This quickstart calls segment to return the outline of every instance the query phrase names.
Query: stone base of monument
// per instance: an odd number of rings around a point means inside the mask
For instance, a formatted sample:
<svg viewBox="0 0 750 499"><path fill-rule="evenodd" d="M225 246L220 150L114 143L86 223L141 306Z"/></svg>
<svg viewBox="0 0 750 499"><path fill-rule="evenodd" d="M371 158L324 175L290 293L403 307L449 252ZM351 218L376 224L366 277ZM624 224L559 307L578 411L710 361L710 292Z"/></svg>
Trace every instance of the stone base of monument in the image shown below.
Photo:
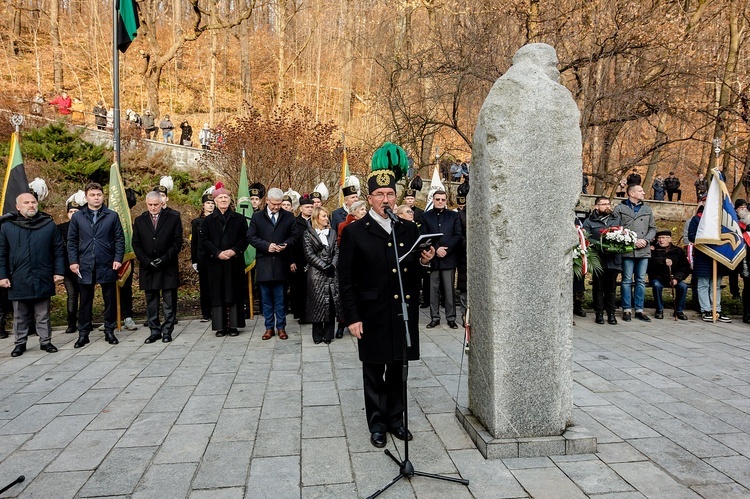
<svg viewBox="0 0 750 499"><path fill-rule="evenodd" d="M473 416L468 408L457 407L455 413L458 420L485 459L499 459L581 454L592 454L597 452L597 439L584 428L574 426L569 427L561 436L530 437L522 438L494 438L477 419Z"/></svg>

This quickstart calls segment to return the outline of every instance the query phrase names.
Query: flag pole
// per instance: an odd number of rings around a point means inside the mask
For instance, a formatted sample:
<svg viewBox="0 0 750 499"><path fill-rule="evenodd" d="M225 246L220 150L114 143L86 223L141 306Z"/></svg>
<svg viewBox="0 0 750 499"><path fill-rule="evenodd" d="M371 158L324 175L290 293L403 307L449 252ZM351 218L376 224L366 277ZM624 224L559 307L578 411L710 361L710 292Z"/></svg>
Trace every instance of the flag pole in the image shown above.
<svg viewBox="0 0 750 499"><path fill-rule="evenodd" d="M120 169L121 164L120 145L120 118L119 65L118 34L118 20L119 16L117 0L112 0L113 13L112 20L113 29L112 36L113 64L113 141L114 161Z"/></svg>
<svg viewBox="0 0 750 499"><path fill-rule="evenodd" d="M120 287L118 283L114 283L116 284L116 297L117 307L116 311L117 315L117 330L121 332L121 304L120 295L121 297Z"/></svg>
<svg viewBox="0 0 750 499"><path fill-rule="evenodd" d="M716 308L717 290L717 262L714 258L713 262L712 273L712 291L713 295L712 306L712 320L715 324L716 320L716 314L717 306Z"/></svg>
<svg viewBox="0 0 750 499"><path fill-rule="evenodd" d="M254 319L253 293L252 276L251 271L246 272L248 280L249 305L250 319Z"/></svg>

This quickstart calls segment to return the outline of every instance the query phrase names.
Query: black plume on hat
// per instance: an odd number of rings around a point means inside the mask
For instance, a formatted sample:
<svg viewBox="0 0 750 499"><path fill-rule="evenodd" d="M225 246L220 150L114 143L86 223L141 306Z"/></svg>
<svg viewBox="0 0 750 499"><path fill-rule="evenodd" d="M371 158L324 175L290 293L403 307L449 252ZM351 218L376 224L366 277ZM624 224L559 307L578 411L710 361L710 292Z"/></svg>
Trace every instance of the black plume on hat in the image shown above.
<svg viewBox="0 0 750 499"><path fill-rule="evenodd" d="M313 204L313 200L312 199L308 194L305 194L301 196L299 200L299 204L300 206L304 205Z"/></svg>
<svg viewBox="0 0 750 499"><path fill-rule="evenodd" d="M465 181L464 182L460 184L457 188L457 194L458 196L462 196L464 197L468 195L470 188L469 182Z"/></svg>
<svg viewBox="0 0 750 499"><path fill-rule="evenodd" d="M423 182L420 176L416 175L411 181L409 185L410 189L412 189L416 191L421 191L421 190L423 186Z"/></svg>
<svg viewBox="0 0 750 499"><path fill-rule="evenodd" d="M129 208L132 208L136 205L137 201L137 194L139 194L139 192L131 188L126 188L125 190L126 198Z"/></svg>

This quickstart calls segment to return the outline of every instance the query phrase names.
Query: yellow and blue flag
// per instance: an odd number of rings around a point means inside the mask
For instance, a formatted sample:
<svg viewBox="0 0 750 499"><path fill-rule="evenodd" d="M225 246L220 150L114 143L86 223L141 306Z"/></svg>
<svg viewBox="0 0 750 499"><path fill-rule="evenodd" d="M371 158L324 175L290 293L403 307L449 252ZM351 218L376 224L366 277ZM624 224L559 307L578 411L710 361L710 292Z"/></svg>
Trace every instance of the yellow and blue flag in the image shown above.
<svg viewBox="0 0 750 499"><path fill-rule="evenodd" d="M695 242L695 248L732 270L742 261L746 253L746 246L734 207L730 195L721 174L715 169L711 183L708 191L703 214L696 233Z"/></svg>

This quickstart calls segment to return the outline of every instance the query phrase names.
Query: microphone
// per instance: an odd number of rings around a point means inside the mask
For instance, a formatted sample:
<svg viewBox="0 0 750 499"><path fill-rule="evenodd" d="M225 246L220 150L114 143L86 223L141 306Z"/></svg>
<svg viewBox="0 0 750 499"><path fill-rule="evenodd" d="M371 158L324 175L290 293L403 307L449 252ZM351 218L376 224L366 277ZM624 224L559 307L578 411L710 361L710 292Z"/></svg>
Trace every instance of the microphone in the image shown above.
<svg viewBox="0 0 750 499"><path fill-rule="evenodd" d="M6 214L1 216L0 217L0 224L5 223L3 222L15 220L18 216L18 214L14 212L10 212Z"/></svg>
<svg viewBox="0 0 750 499"><path fill-rule="evenodd" d="M389 219L394 223L401 223L401 219L392 211L390 207L384 207L384 212Z"/></svg>

